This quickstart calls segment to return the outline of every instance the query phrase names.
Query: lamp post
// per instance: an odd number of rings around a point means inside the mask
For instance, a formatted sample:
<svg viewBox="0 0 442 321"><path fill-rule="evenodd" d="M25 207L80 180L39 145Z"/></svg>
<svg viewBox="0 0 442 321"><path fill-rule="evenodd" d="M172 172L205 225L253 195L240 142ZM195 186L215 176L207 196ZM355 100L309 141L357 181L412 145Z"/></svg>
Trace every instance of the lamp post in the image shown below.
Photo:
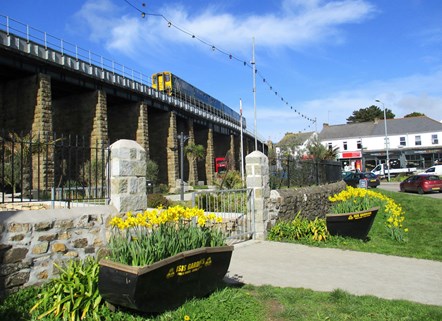
<svg viewBox="0 0 442 321"><path fill-rule="evenodd" d="M364 172L365 172L365 163L363 153L363 151L364 147L363 149L362 137L360 137L360 144L361 160L361 171Z"/></svg>
<svg viewBox="0 0 442 321"><path fill-rule="evenodd" d="M178 136L178 138L180 141L180 200L183 201L184 201L184 182L183 178L184 174L184 142L189 139L189 137L184 135L182 131Z"/></svg>
<svg viewBox="0 0 442 321"><path fill-rule="evenodd" d="M386 110L385 106L383 102L377 99L375 101L381 103L383 107L384 117L385 136L386 154L387 177L388 181L390 181L390 164L389 153L388 138L387 127Z"/></svg>

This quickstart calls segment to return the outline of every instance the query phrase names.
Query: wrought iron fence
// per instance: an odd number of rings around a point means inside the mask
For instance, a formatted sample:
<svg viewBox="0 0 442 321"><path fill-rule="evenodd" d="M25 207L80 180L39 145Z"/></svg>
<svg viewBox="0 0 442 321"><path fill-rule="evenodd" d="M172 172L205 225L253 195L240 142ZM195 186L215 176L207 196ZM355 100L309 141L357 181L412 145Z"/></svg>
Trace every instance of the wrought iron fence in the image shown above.
<svg viewBox="0 0 442 321"><path fill-rule="evenodd" d="M42 133L35 136L11 133L7 133L3 131L0 135L0 203L31 202L37 202L50 201L54 207L54 202L65 203L67 207L88 203L108 204L110 184L106 175L108 171L110 151L108 145L96 141L95 146L90 146L90 142L84 138L76 136L58 136L54 133Z"/></svg>
<svg viewBox="0 0 442 321"><path fill-rule="evenodd" d="M234 190L214 190L216 191L203 190L194 192L192 198L192 206L202 209L206 212L212 212L223 218L224 229L230 244L251 239L254 233L254 228L255 224L254 215L253 189L236 189Z"/></svg>
<svg viewBox="0 0 442 321"><path fill-rule="evenodd" d="M342 174L341 166L340 162L328 160L305 160L297 159L290 156L285 157L269 158L270 168L270 187L273 189L277 189L285 187L298 187L315 185L319 185L336 182L341 180Z"/></svg>

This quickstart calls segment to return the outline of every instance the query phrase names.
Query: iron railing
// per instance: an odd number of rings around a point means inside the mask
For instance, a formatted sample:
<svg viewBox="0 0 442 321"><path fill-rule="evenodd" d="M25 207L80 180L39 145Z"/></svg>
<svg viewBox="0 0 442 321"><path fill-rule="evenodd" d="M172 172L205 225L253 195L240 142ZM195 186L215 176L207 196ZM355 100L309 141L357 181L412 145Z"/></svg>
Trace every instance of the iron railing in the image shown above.
<svg viewBox="0 0 442 321"><path fill-rule="evenodd" d="M269 158L270 168L270 187L273 189L277 189L287 187L299 187L317 185L321 185L329 183L333 183L341 180L342 172L340 162L328 160L305 160L297 159L288 155L287 157Z"/></svg>
<svg viewBox="0 0 442 321"><path fill-rule="evenodd" d="M108 204L110 193L110 185L107 176L110 152L108 144L96 142L94 146L90 146L90 142L77 136L58 136L54 133L50 134L39 134L35 136L1 132L0 137L0 203L33 202L42 202L47 201L65 203L68 208L73 204L88 203Z"/></svg>
<svg viewBox="0 0 442 321"><path fill-rule="evenodd" d="M192 205L205 211L215 213L218 217L222 217L224 229L230 244L251 239L255 231L254 227L255 225L253 189L236 189L234 190L202 190L194 192L192 196Z"/></svg>

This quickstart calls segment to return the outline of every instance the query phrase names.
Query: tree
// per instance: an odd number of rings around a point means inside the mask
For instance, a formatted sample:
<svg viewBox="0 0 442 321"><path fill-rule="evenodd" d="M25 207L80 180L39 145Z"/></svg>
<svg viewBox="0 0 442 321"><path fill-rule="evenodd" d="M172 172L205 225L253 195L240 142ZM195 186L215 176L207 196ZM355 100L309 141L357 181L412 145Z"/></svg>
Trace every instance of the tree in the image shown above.
<svg viewBox="0 0 442 321"><path fill-rule="evenodd" d="M353 112L352 116L351 116L347 118L347 122L348 124L352 123L356 123L373 121L377 118L378 119L384 119L384 113L383 109L382 109L377 106L373 105L371 106L366 108L362 108ZM391 119L395 117L395 113L394 115L391 110L387 108L386 111L386 117L387 119Z"/></svg>
<svg viewBox="0 0 442 321"><path fill-rule="evenodd" d="M318 138L319 137L315 137L307 146L307 155L316 160L336 160L339 151L339 147L328 148L321 143Z"/></svg>
<svg viewBox="0 0 442 321"><path fill-rule="evenodd" d="M195 185L198 180L197 164L195 163L199 160L201 160L204 158L205 154L204 146L191 143L190 143L185 147L184 151L187 156L187 157L189 164L189 184L191 185Z"/></svg>
<svg viewBox="0 0 442 321"><path fill-rule="evenodd" d="M153 184L156 184L158 179L159 169L159 168L156 162L150 159L149 158L146 162L146 179L152 181Z"/></svg>
<svg viewBox="0 0 442 321"><path fill-rule="evenodd" d="M425 114L418 112L412 112L412 113L405 115L404 118L413 117L425 116Z"/></svg>

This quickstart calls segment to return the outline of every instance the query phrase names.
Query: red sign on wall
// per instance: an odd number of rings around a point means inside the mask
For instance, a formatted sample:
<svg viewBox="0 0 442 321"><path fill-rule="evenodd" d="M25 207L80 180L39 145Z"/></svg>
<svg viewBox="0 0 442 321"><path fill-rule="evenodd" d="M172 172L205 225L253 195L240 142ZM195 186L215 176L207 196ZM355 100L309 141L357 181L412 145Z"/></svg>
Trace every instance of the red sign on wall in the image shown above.
<svg viewBox="0 0 442 321"><path fill-rule="evenodd" d="M343 152L342 154L342 158L361 158L361 152L359 151L355 151L353 152Z"/></svg>

